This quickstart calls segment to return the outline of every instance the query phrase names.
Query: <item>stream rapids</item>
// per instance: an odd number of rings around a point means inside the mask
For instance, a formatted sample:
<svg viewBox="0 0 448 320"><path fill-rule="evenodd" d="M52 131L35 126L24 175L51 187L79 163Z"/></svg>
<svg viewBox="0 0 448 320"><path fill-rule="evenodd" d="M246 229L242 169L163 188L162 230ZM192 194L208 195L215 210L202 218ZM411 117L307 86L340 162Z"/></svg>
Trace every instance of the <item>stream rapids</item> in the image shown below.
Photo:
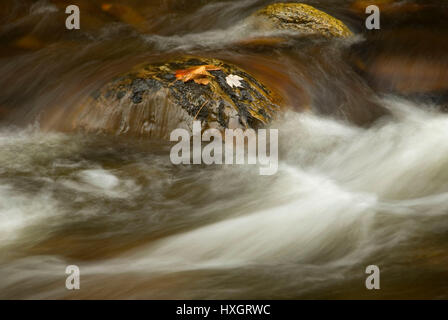
<svg viewBox="0 0 448 320"><path fill-rule="evenodd" d="M0 7L0 204L0 299L293 299L448 298L448 113L448 60L447 56L448 8L444 1L400 1L422 6L419 10L396 14L383 12L381 30L368 32L364 26L365 14L354 12L351 0L304 1L342 20L355 34L354 38L329 40L295 39L285 47L238 47L233 44L253 38L279 35L247 30L242 22L249 14L273 1L258 0L198 1L122 1L150 22L143 28L101 11L101 1L79 1L81 8L81 29L75 32L64 29L64 1L6 0ZM202 55L227 60L255 73L284 96L289 109L270 126L279 129L279 170L274 176L259 176L257 166L231 165L174 165L169 162L170 142L64 131L59 128L82 98L133 66L178 54ZM381 290L365 290L366 266L377 265L381 271ZM77 265L81 272L81 290L68 291L65 287L67 265Z"/></svg>

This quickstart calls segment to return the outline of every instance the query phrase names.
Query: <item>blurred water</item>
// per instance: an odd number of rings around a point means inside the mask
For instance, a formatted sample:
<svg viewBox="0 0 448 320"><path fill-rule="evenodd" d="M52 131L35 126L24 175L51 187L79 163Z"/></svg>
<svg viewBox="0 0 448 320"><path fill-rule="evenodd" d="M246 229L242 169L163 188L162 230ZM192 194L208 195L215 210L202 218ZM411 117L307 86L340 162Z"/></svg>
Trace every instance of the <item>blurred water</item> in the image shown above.
<svg viewBox="0 0 448 320"><path fill-rule="evenodd" d="M63 19L63 1L13 1L0 30L1 52L0 141L0 298L389 298L448 298L447 206L448 202L448 115L442 112L443 94L431 92L417 97L392 90L395 86L377 85L353 66L358 58L365 62L379 54L396 55L395 49L415 60L422 53L408 50L407 36L392 28L391 35L381 36L362 33L363 20L351 11L347 1L307 1L342 19L357 33L355 39L328 41L292 38L284 47L239 47L234 44L245 39L279 34L262 34L245 26L242 19L269 1L202 1L192 7L182 1L128 1L150 21L151 32L144 33L100 10L100 1L86 3L85 14L98 22L86 21L86 28L74 35L54 27ZM169 142L89 135L64 130L82 100L112 77L141 62L153 61L179 53L198 54L226 59L245 67L284 95L290 111L270 126L279 129L280 164L276 176L260 176L256 166L173 166L169 160ZM65 266L74 264L81 268L81 290L72 292L65 290ZM374 292L365 290L365 268L372 263L381 268L381 290ZM28 32L44 43L40 48L20 48L13 43ZM432 48L432 63L443 66L443 43ZM415 49L426 41L415 38ZM394 35L403 42L389 43ZM371 44L380 51L365 51Z"/></svg>

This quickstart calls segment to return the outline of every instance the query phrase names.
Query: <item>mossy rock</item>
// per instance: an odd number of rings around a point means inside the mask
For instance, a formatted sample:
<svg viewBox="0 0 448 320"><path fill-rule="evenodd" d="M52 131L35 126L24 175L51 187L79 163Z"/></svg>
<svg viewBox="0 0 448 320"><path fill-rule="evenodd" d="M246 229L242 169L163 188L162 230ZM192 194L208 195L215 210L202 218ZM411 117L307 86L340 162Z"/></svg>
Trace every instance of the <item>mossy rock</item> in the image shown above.
<svg viewBox="0 0 448 320"><path fill-rule="evenodd" d="M168 139L171 131L177 128L191 129L194 120L201 120L204 129L215 128L222 130L229 128L260 128L270 123L280 109L281 101L278 95L264 85L253 76L234 65L220 60L194 57L186 57L166 62L150 64L136 67L134 71L113 80L88 98L78 111L73 122L73 129L91 132L97 132L120 135L133 135ZM221 70L210 71L210 83L206 85L196 83L192 81L184 82L175 78L175 71L203 65L215 65ZM225 78L230 75L236 75L243 79L238 87L230 87Z"/></svg>
<svg viewBox="0 0 448 320"><path fill-rule="evenodd" d="M298 3L275 3L263 8L256 12L249 18L254 21L256 28L264 30L287 30L298 31L305 34L319 35L330 38L334 37L341 38L351 37L353 34L343 22L309 5Z"/></svg>

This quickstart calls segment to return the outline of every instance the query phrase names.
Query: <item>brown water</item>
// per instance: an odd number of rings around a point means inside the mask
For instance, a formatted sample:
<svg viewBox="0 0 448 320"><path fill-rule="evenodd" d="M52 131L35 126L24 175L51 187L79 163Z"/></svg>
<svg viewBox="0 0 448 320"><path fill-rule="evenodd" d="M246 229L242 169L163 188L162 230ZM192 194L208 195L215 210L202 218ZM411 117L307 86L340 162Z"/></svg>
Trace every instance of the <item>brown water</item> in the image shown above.
<svg viewBox="0 0 448 320"><path fill-rule="evenodd" d="M367 31L364 27L364 15L349 0L305 1L344 21L356 35L350 40L325 40L249 30L242 21L255 10L273 1L243 0L235 1L114 1L128 7L128 16L100 9L103 1L42 1L10 0L0 3L0 298L255 298L448 298L448 117L444 112L448 104L448 60L447 56L448 8L444 1L401 1L399 6L383 8L381 31ZM271 126L279 129L280 164L275 176L260 176L255 166L173 166L169 160L170 144L160 141L82 134L65 130L83 99L112 78L139 64L181 55L190 54L223 59L243 67L284 96L288 112ZM81 31L65 30L65 5L77 3L81 9ZM377 264L381 271L381 290L369 291L364 287L366 265ZM65 290L66 266L73 264L81 269L81 291ZM280 36L287 39L286 44L271 40Z"/></svg>

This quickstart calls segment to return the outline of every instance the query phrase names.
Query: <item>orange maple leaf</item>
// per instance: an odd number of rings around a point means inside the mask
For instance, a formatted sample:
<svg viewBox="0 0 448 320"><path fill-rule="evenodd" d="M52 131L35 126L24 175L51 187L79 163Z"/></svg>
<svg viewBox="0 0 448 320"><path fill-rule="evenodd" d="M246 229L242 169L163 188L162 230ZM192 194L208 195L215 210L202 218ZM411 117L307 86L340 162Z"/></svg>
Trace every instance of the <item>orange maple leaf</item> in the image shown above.
<svg viewBox="0 0 448 320"><path fill-rule="evenodd" d="M208 85L213 75L207 71L212 71L221 70L221 68L213 65L203 65L201 66L196 66L181 70L177 70L175 73L176 79L185 82L183 83L193 80L196 84Z"/></svg>

